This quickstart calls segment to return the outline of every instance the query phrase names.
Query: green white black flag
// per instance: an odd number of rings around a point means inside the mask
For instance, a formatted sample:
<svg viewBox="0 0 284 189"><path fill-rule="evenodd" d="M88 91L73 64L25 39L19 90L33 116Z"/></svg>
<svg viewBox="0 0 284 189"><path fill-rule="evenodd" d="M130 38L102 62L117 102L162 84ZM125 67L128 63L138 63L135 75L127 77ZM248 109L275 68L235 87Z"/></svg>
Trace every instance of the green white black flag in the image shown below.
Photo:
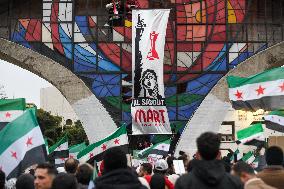
<svg viewBox="0 0 284 189"><path fill-rule="evenodd" d="M103 158L104 151L112 147L114 147L118 146L126 153L128 153L128 139L127 134L126 127L123 125L114 132L102 140L95 143L91 144L81 151L79 153L77 156L80 162L84 162L96 160L98 162L100 162Z"/></svg>
<svg viewBox="0 0 284 189"><path fill-rule="evenodd" d="M11 178L17 177L27 168L34 164L39 163L45 162L46 158L45 145L44 139L34 113L32 109L28 109L20 116L11 122L7 124L7 126L0 131L0 167L6 174L8 179Z"/></svg>
<svg viewBox="0 0 284 189"><path fill-rule="evenodd" d="M250 110L255 111L259 109L270 110L275 110L279 109L284 108L284 67L279 67L245 78L240 77L232 76L227 77L227 79L229 90L229 97L232 103L233 108L236 109Z"/></svg>

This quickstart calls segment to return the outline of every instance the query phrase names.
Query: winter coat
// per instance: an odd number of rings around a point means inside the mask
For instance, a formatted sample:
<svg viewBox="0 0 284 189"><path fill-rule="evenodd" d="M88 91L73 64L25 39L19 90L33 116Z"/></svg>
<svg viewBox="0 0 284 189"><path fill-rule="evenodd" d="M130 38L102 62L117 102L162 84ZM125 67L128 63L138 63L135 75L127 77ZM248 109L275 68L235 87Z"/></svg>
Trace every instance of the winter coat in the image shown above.
<svg viewBox="0 0 284 189"><path fill-rule="evenodd" d="M146 187L142 185L140 181L138 180L138 176L130 169L117 169L104 174L100 177L98 177L95 181L95 189L147 189Z"/></svg>
<svg viewBox="0 0 284 189"><path fill-rule="evenodd" d="M182 176L177 180L175 185L175 189L242 189L243 187L241 181L237 178L225 172L225 170L224 163L220 160L213 160L209 161L201 160L193 160L191 163L192 167L192 171Z"/></svg>

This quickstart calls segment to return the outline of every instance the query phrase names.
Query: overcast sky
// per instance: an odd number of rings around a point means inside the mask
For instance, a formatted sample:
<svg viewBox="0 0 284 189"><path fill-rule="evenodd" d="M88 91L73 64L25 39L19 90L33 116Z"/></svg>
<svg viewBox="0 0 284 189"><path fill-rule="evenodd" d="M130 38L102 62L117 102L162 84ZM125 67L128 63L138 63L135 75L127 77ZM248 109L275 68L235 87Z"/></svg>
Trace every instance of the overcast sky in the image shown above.
<svg viewBox="0 0 284 189"><path fill-rule="evenodd" d="M26 70L2 60L0 60L0 85L4 85L4 90L8 98L26 98L26 102L31 103L35 103L39 108L40 106L40 89L46 87L53 86L45 80L34 74Z"/></svg>

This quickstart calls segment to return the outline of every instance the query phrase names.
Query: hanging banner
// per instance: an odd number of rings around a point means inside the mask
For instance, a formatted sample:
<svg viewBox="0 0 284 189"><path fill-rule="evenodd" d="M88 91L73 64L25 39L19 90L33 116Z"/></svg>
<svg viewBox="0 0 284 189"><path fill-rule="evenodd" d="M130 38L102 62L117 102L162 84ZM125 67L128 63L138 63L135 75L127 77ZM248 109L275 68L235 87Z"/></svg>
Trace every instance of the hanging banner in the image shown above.
<svg viewBox="0 0 284 189"><path fill-rule="evenodd" d="M147 10L132 10L132 64L133 98L131 106L132 122L132 135L147 134L171 134L171 130L165 101L164 93L163 70L164 51L166 30L170 9L155 9Z"/></svg>

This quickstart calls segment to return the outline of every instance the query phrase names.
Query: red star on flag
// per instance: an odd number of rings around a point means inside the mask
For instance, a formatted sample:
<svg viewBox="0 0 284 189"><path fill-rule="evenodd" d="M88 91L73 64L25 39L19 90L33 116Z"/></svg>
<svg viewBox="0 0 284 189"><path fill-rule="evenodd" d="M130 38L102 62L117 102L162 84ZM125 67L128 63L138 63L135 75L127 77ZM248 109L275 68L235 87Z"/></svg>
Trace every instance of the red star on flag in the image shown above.
<svg viewBox="0 0 284 189"><path fill-rule="evenodd" d="M90 153L89 156L90 160L93 156L94 157L93 153Z"/></svg>
<svg viewBox="0 0 284 189"><path fill-rule="evenodd" d="M104 143L101 148L102 148L103 151L105 151L107 147Z"/></svg>
<svg viewBox="0 0 284 189"><path fill-rule="evenodd" d="M282 85L278 86L281 88L281 92L284 92L284 83L283 81Z"/></svg>
<svg viewBox="0 0 284 189"><path fill-rule="evenodd" d="M11 116L11 115L8 111L5 115L6 118L10 118Z"/></svg>
<svg viewBox="0 0 284 189"><path fill-rule="evenodd" d="M243 93L242 92L237 90L237 92L238 93L234 94L237 98L238 99L242 99L243 98L242 95Z"/></svg>
<svg viewBox="0 0 284 189"><path fill-rule="evenodd" d="M119 139L115 139L114 142L115 144L119 144Z"/></svg>
<svg viewBox="0 0 284 189"><path fill-rule="evenodd" d="M261 84L257 90L256 88L256 90L258 94L256 95L264 94L265 87L264 89L263 87L262 89Z"/></svg>
<svg viewBox="0 0 284 189"><path fill-rule="evenodd" d="M28 139L26 143L27 147L29 145L33 145L32 142L32 137L28 137Z"/></svg>
<svg viewBox="0 0 284 189"><path fill-rule="evenodd" d="M12 151L11 150L12 156L10 157L15 157L13 158L17 159L17 153Z"/></svg>

